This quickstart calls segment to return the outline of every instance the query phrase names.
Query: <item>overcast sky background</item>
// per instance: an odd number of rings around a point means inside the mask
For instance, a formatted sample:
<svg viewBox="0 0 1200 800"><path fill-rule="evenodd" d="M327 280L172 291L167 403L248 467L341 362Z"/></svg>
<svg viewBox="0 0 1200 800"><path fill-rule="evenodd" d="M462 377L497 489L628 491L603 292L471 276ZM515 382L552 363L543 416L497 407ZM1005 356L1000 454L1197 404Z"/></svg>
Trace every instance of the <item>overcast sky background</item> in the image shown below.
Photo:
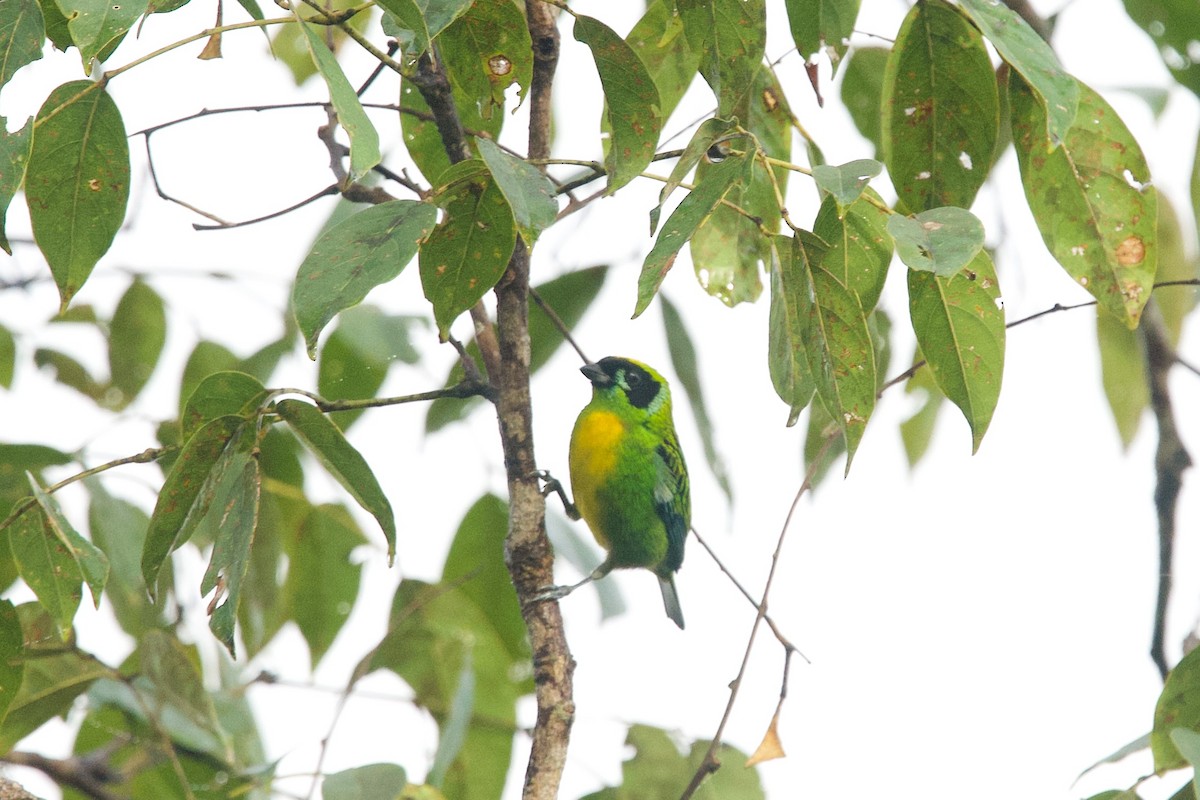
<svg viewBox="0 0 1200 800"><path fill-rule="evenodd" d="M1149 417L1128 453L1122 451L1100 388L1094 310L1051 315L1009 332L1002 400L977 456L958 410L947 404L925 462L909 471L896 429L919 405L898 386L881 400L846 480L833 476L799 505L770 601L773 617L813 663L794 662L780 730L789 757L760 767L770 797L850 798L884 788L929 797L1085 797L1152 771L1148 757L1135 757L1072 783L1084 768L1149 730L1160 683L1148 654L1157 572L1152 470L1155 430ZM169 304L168 349L143 398L116 421L27 367L33 346L48 344L90 354L102 373L103 346L78 326L41 327L58 305L51 282L0 294L0 320L24 336L15 391L0 394L0 441L36 441L86 453L93 464L152 447L154 423L175 414L180 363L199 337L219 340L244 356L278 335L294 271L333 205L329 200L250 228L197 234L192 213L157 199L146 172L142 139L134 137L131 221L76 300L110 313L133 271L144 273ZM602 625L594 592L582 591L562 601L576 670L577 718L562 796L569 799L619 781L626 727L640 721L675 730L685 739L709 738L716 729L755 614L693 541L677 582L689 627L681 633L664 617L654 579L642 572L615 574L630 612ZM676 392L676 422L692 473L694 523L747 586L759 591L789 505L800 482L803 427L784 429L788 410L773 396L766 366L767 300L729 310L697 288L684 254L663 290L682 309L701 356L701 374L736 497L731 509L711 478L683 392ZM494 419L485 412L426 440L420 407L370 411L351 432L394 504L400 533L397 568L388 570L378 535L364 552L364 601L314 678L318 686L335 688L384 628L390 594L403 576L434 579L464 510L485 490L505 490ZM156 165L167 190L228 220L255 217L290 204L329 183L325 151L315 136L319 109L212 117L155 136ZM1149 39L1126 18L1118 0L1037 3L1045 13L1064 8L1054 43L1068 70L1104 94L1139 138L1159 187L1184 214L1200 109L1195 96L1173 86ZM575 334L592 358L620 353L669 369L658 306L629 321L656 183L640 181L546 232L534 254L534 281L602 262L614 265L603 294ZM115 79L110 87L131 132L207 108L325 97L319 80L295 90L285 67L268 59L261 33L227 34L222 61L197 61L198 43ZM1009 320L1088 296L1049 258L1026 207L1011 151L974 208L1000 251L998 268ZM379 673L363 682L333 735L326 771L392 760L420 781L436 747L435 727L398 680ZM251 691L271 757L283 757L280 774L310 770L337 694L275 685ZM590 390L565 349L534 380L538 463L565 477L568 433ZM558 96L556 156L596 158L600 107L575 107L568 100L600 96L589 55L564 26ZM832 164L870 156L822 71L827 107L818 109L794 53L779 65L791 104ZM1171 659L1200 612L1200 495L1189 472L1179 513L1178 574L1168 636ZM750 753L767 727L778 696L783 652L765 630L725 738ZM0 100L9 128L18 128L56 84L81 77L77 53L56 53L20 71ZM110 66L212 24L213 4L194 2L179 12L149 19L142 40L123 43ZM393 370L381 392L397 395L438 386L455 357L428 332L419 367ZM291 628L248 668L307 682L303 641ZM1171 378L1184 441L1200 456L1200 378L1176 369ZM902 267L895 263L882 303L901 333L890 374L901 372L912 352ZM426 313L415 265L368 299L390 311ZM131 647L84 604L77 621L81 646L117 660ZM131 466L107 473L108 488L150 509L157 470ZM910 5L900 0L865 0L857 29L891 38ZM626 33L641 12L593 0L571 4ZM272 385L316 388L315 367L298 352L282 366ZM797 176L787 201L794 220L811 221L819 201L808 179ZM696 85L665 130L678 131L712 107L708 89ZM45 271L40 256L27 244L0 263L5 279ZM25 748L65 754L71 727L54 723L26 743ZM1160 121L1126 87L1172 87L1171 99ZM776 59L792 46L777 2L767 55ZM392 114L372 112L387 151L399 134ZM350 52L343 62L354 85L371 70L369 59ZM527 742L519 740L507 797L518 797ZM1200 363L1200 326L1191 322L1179 350ZM180 586L198 585L204 563L184 556ZM510 123L503 141L524 150L523 108ZM20 198L9 212L11 238L29 230ZM1183 774L1142 788L1144 798L1167 797ZM396 81L385 77L365 99L393 103ZM60 497L82 528L83 495L69 490ZM48 798L57 792L34 773L13 773ZM339 489L313 475L320 496L346 501ZM196 637L212 648L197 600ZM236 274L233 283L205 279L213 269ZM532 699L520 708L524 723L534 720ZM384 163L405 164L394 145ZM242 13L227 3L227 22Z"/></svg>

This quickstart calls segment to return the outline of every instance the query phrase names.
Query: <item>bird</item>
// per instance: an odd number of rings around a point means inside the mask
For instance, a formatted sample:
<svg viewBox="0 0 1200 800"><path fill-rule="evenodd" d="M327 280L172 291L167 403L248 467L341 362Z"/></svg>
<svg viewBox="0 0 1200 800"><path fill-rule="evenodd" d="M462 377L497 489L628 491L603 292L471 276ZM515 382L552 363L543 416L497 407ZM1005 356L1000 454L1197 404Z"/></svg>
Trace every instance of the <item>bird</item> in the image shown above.
<svg viewBox="0 0 1200 800"><path fill-rule="evenodd" d="M574 505L567 498L560 483L545 473L544 496L557 491L571 519L583 519L608 556L585 580L573 585L552 587L538 596L543 599L558 599L590 581L602 578L615 568L647 568L657 575L667 616L682 630L684 621L674 578L683 563L685 542L690 525L690 487L687 469L673 422L671 397L667 380L650 366L629 358L610 356L579 368L592 384L592 400L580 411L571 436L568 458Z"/></svg>

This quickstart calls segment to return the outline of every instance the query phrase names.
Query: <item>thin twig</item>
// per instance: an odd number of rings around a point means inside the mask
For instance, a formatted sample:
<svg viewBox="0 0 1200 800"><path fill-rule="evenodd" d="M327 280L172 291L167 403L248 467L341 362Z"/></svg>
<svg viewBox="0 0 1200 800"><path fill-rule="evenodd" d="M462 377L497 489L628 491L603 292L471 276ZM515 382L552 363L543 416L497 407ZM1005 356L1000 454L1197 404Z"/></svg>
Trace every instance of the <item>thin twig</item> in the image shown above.
<svg viewBox="0 0 1200 800"><path fill-rule="evenodd" d="M564 338L577 353L585 364L592 363L572 336L568 327L557 313L541 296L532 285L529 290L530 295L538 306L547 316L553 325L557 328Z"/></svg>

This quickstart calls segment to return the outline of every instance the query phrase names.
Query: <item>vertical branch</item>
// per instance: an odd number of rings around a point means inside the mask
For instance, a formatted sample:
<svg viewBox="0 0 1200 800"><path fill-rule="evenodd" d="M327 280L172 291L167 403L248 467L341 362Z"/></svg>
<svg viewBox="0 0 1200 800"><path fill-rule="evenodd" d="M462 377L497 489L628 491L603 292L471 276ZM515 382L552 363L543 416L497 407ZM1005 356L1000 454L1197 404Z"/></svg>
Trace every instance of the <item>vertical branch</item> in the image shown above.
<svg viewBox="0 0 1200 800"><path fill-rule="evenodd" d="M545 529L545 505L536 476L529 381L530 344L528 331L529 251L519 240L505 275L495 289L497 301L497 335L500 352L497 407L511 502L506 556L532 644L538 713L523 790L524 800L553 800L557 797L574 714L572 694L574 663L567 644L558 603L529 601L539 589L553 583L553 554ZM558 35L551 9L540 0L526 0L526 14L533 45L534 69L530 90L529 158L545 158L549 153L551 89L558 56Z"/></svg>

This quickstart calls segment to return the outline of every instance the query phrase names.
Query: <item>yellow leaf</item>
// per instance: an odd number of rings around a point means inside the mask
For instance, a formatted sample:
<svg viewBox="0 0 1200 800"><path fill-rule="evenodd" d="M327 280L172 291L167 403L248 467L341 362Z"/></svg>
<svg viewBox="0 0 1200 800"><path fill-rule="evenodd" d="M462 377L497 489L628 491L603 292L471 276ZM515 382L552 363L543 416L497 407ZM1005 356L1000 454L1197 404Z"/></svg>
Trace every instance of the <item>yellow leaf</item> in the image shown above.
<svg viewBox="0 0 1200 800"><path fill-rule="evenodd" d="M785 753L778 732L778 724L780 709L777 709L759 746L746 762L746 767L751 767L762 762L785 757Z"/></svg>

